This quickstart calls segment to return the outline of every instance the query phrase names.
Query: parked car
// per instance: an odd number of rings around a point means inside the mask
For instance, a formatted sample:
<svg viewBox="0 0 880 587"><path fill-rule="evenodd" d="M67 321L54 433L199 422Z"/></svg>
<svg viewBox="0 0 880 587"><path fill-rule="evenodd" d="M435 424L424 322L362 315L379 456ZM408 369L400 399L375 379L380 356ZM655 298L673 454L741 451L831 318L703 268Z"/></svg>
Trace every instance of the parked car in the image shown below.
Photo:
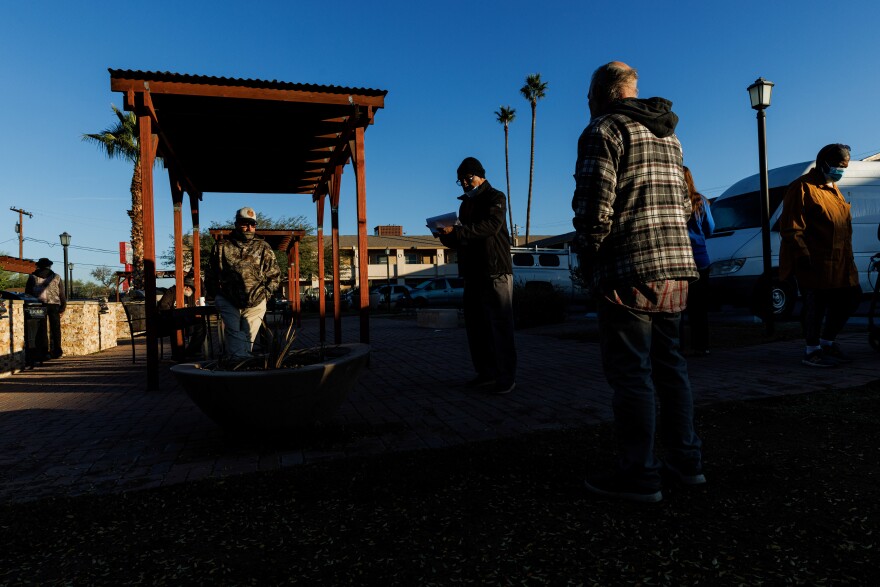
<svg viewBox="0 0 880 587"><path fill-rule="evenodd" d="M416 286L410 293L412 300L412 305L417 308L428 306L454 306L459 307L462 305L464 289L464 280L461 278L448 278L442 277L427 280Z"/></svg>
<svg viewBox="0 0 880 587"><path fill-rule="evenodd" d="M389 304L394 307L401 307L408 306L411 299L411 289L408 285L395 284L393 285L384 285L370 290L370 308L387 308Z"/></svg>

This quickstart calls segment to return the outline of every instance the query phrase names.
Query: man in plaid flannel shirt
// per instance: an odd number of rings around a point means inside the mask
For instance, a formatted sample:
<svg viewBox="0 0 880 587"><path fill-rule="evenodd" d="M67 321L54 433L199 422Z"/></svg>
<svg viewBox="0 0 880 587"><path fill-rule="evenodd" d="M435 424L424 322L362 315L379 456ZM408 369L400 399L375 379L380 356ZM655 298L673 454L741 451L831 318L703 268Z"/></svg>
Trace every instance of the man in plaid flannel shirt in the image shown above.
<svg viewBox="0 0 880 587"><path fill-rule="evenodd" d="M686 226L691 207L683 174L681 146L674 132L678 119L667 100L661 98L637 99L637 72L622 62L611 62L594 71L589 92L590 122L579 139L575 175L576 187L572 203L581 274L597 299L604 372L614 391L613 403L618 450L617 471L588 477L585 487L595 494L645 502L661 501L661 471L672 480L689 485L706 483L702 472L701 443L693 424L693 400L685 360L680 352L679 335L680 312L686 307L688 282L698 277ZM660 402L660 433L668 454L667 463L654 456L655 394Z"/></svg>

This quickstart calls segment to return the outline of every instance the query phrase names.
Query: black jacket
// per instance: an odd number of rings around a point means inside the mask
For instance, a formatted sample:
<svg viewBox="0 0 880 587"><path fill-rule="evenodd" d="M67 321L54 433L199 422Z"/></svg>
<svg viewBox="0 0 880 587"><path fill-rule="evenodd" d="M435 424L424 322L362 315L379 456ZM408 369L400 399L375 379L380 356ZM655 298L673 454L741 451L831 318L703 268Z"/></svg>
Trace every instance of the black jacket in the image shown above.
<svg viewBox="0 0 880 587"><path fill-rule="evenodd" d="M505 194L495 189L486 180L472 198L465 195L460 196L459 222L461 222L450 235L439 236L444 245L457 251L460 276L466 279L486 278L490 276L512 273L510 250L510 239L506 221L506 199Z"/></svg>

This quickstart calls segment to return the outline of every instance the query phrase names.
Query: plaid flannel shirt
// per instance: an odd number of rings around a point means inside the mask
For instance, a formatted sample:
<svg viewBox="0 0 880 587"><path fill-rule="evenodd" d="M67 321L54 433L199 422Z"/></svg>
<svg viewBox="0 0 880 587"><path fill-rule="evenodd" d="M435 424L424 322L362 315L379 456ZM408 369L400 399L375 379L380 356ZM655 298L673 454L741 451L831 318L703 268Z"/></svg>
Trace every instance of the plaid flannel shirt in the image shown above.
<svg viewBox="0 0 880 587"><path fill-rule="evenodd" d="M624 115L614 113L594 118L579 138L575 176L576 188L572 202L576 235L575 243L588 284L607 294L615 290L667 281L691 281L698 277L686 225L691 208L682 168L682 151L677 136L657 137L648 128ZM670 311L663 308L657 308L652 311Z"/></svg>

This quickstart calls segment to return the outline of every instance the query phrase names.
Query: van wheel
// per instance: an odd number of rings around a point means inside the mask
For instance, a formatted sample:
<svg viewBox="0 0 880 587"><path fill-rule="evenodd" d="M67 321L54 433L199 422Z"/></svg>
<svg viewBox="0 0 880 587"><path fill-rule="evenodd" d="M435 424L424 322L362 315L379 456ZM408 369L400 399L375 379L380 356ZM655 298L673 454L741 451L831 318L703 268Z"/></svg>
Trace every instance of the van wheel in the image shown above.
<svg viewBox="0 0 880 587"><path fill-rule="evenodd" d="M775 317L781 319L789 319L792 315L796 299L796 291L793 283L786 281L774 281L772 287L772 291L771 295L773 307L773 312Z"/></svg>
<svg viewBox="0 0 880 587"><path fill-rule="evenodd" d="M796 287L792 281L779 281L774 279L771 292L773 315L776 320L786 320L791 318L796 300ZM759 299L759 297L764 289L759 281L754 290L752 301L752 313L756 316L763 318L766 311L766 303Z"/></svg>

